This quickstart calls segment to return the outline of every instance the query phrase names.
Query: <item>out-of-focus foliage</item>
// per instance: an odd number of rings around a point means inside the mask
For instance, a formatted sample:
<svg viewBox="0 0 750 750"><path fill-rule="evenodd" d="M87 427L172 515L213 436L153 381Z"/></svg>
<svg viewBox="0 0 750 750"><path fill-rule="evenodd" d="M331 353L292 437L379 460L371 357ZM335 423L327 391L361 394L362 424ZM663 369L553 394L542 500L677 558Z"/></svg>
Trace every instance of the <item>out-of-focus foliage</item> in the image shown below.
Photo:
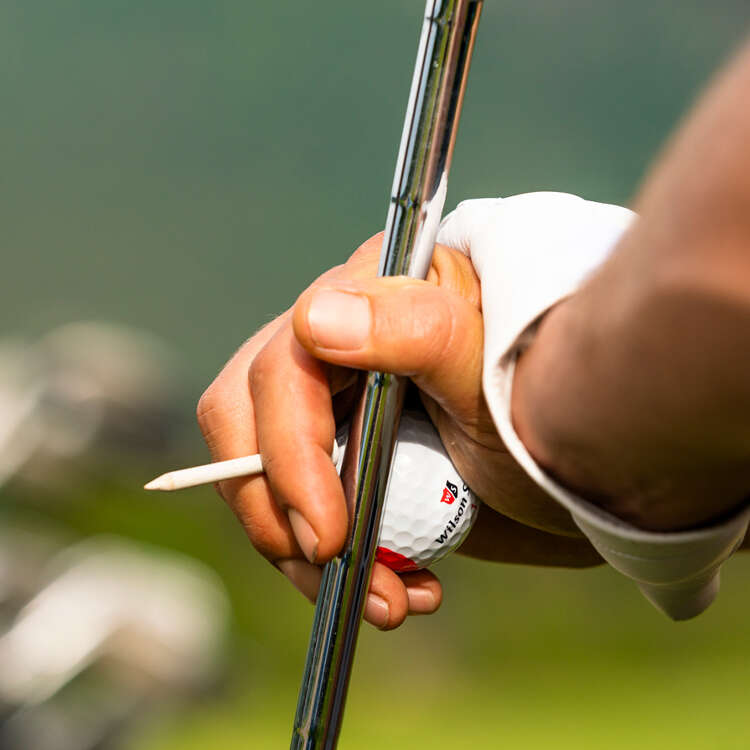
<svg viewBox="0 0 750 750"><path fill-rule="evenodd" d="M0 334L37 335L71 319L105 319L149 329L172 343L184 359L184 413L232 350L257 327L288 305L304 285L382 227L419 28L423 1L283 3L231 0L3 0L0 4L0 258ZM725 568L725 590L710 611L691 623L669 624L611 570L576 572L502 568L454 558L442 566L447 595L440 615L411 621L395 634L365 633L360 646L341 748L420 747L745 748L750 740L746 720L748 581L750 560L740 557ZM566 190L605 201L628 202L652 158L707 79L747 33L750 8L744 0L718 2L487 0L447 201L540 189ZM73 540L85 534L113 532L185 552L217 569L228 588L235 612L231 678L223 693L197 710L171 717L130 739L129 750L277 748L287 746L312 610L251 548L229 512L205 489L165 498L147 497L136 488L152 475L150 465L141 476L71 488L69 497L40 501L26 484L3 489L2 510L22 522L58 525ZM205 455L197 447L180 458L186 464Z"/></svg>

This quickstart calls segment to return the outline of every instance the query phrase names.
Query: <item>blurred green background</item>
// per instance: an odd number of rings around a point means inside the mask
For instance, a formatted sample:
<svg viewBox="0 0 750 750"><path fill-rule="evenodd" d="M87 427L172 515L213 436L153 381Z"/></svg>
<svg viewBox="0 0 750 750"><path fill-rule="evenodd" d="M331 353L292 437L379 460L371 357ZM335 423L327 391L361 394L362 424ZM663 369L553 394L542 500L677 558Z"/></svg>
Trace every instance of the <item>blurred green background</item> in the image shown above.
<svg viewBox="0 0 750 750"><path fill-rule="evenodd" d="M67 320L90 319L117 321L152 331L173 345L182 362L178 396L188 418L202 390L236 346L294 299L313 278L382 227L421 19L422 1L278 3L231 0L1 0L0 5L0 222L3 269L0 275L0 334L35 336ZM580 572L499 568L455 557L441 566L447 594L441 612L385 635L368 629L361 640L341 748L400 747L743 748L750 746L746 717L750 558L733 560L725 569L724 592L710 611L691 623L671 624L649 607L629 584L607 569ZM455 156L448 207L462 199L554 188L602 201L628 202L660 146L711 74L742 40L750 20L747 0L704 2L487 0ZM229 680L221 693L185 713L168 713L128 738L127 750L286 748L313 611L252 550L229 512L205 489L165 498L147 497L137 489L154 467L75 488L58 504L39 506L26 490L7 488L0 497L19 516L63 524L77 534L111 531L190 553L220 572L234 606ZM196 428L187 425L179 462L186 464L204 459Z"/></svg>

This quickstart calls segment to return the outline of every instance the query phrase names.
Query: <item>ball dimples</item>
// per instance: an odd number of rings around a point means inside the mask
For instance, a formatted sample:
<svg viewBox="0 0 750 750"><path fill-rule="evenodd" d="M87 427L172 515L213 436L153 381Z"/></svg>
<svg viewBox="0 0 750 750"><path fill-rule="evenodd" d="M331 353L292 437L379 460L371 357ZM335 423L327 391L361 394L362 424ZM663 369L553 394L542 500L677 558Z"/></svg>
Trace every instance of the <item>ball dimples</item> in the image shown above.
<svg viewBox="0 0 750 750"><path fill-rule="evenodd" d="M378 545L377 560L398 571L416 570L430 566L458 547L466 537L478 515L479 500L463 481L447 454L438 434L427 415L409 410L403 412L388 480ZM344 425L337 431L337 441L341 449L345 447L348 434L348 425ZM342 458L337 468L341 470Z"/></svg>

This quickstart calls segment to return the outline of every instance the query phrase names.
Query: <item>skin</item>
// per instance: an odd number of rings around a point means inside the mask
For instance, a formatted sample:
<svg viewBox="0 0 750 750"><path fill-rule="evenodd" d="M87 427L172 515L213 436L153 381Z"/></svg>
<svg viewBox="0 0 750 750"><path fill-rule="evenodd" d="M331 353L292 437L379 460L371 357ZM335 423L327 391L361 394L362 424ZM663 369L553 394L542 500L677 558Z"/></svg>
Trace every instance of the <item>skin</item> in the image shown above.
<svg viewBox="0 0 750 750"><path fill-rule="evenodd" d="M750 85L750 49L748 45L719 77L672 140L643 187L635 206L640 218L599 272L574 296L553 310L543 321L535 341L519 361L511 409L518 434L537 461L564 484L618 516L644 529L677 530L715 522L743 506L750 491L750 166L750 111L744 104Z"/></svg>
<svg viewBox="0 0 750 750"><path fill-rule="evenodd" d="M383 236L377 235L362 245L344 265L330 270L301 295L294 307L266 326L241 347L200 399L197 418L214 461L262 452L266 475L221 482L217 489L236 514L254 546L312 601L316 598L323 564L342 548L347 528L346 507L341 485L330 458L335 431L334 412L345 412L356 369L388 370L411 378L460 473L486 503L472 532L460 551L484 559L545 565L587 566L600 563L599 556L575 529L567 514L532 484L507 453L492 424L481 391L482 323L478 280L467 257L446 247L437 246L428 280L374 279ZM435 575L428 571L398 575L381 564L375 564L364 618L382 630L399 626L409 614L430 614L439 608L443 591ZM323 301L339 291L366 309L371 323L364 339L354 345L352 316L335 315L336 329L322 345L309 321L322 293Z"/></svg>
<svg viewBox="0 0 750 750"><path fill-rule="evenodd" d="M635 201L640 218L610 258L579 292L547 313L532 344L518 361L511 410L516 431L538 463L562 483L616 515L644 529L676 530L716 521L743 504L750 488L750 165L750 109L744 105L750 85L750 50L745 49L715 83L665 151ZM543 565L587 566L601 561L588 542L578 536L567 514L532 485L507 454L488 415L480 387L482 340L481 303L476 275L464 256L438 245L428 281L374 278L381 241L377 235L356 251L347 263L326 273L301 295L295 306L264 328L240 348L199 401L198 420L215 461L261 451L267 475L224 482L217 489L235 512L255 547L312 601L318 593L321 566L342 547L347 523L343 493L330 458L336 417L345 413L355 369L385 370L411 377L459 472L486 503L462 552L485 559ZM435 575L426 571L399 576L376 563L364 617L382 630L399 626L409 614L429 614L439 607L443 592Z"/></svg>

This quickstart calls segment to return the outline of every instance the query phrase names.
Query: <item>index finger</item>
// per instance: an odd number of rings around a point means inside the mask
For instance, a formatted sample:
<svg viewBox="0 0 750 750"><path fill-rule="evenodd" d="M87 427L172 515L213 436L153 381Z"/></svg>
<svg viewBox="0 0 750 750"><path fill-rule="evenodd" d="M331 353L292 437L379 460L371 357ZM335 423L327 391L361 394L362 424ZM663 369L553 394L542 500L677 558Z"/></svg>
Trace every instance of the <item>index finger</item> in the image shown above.
<svg viewBox="0 0 750 750"><path fill-rule="evenodd" d="M330 386L327 375L327 366L307 353L296 340L290 326L280 330L254 361L250 369L250 387L256 414L257 438L266 474L275 502L287 515L298 544L310 562L325 562L340 550L344 543L348 526L348 515L343 489L331 457L335 428Z"/></svg>

